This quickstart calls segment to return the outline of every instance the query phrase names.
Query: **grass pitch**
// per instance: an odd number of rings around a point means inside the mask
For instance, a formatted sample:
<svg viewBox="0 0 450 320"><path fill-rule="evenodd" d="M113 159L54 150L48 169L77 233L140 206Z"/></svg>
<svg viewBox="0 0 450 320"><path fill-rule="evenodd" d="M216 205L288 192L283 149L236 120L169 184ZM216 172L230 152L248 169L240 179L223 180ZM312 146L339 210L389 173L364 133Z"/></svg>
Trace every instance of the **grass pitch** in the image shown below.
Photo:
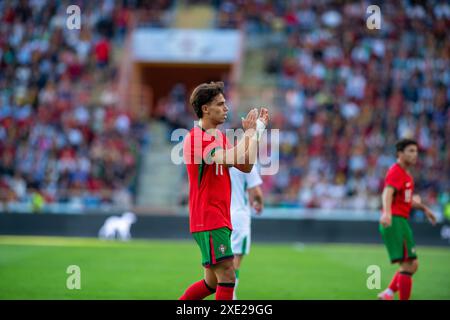
<svg viewBox="0 0 450 320"><path fill-rule="evenodd" d="M200 253L194 241L148 241L134 240L126 243L76 238L36 237L4 237L0 238L0 299L177 299L189 284L202 278L203 270L200 263ZM353 300L374 299L380 290L367 288L367 268L371 265L379 265L381 272L381 288L385 289L397 267L390 264L384 247L377 245L343 245L261 244L252 244L250 255L245 258L240 273L240 281L237 293L240 299L349 299ZM450 248L419 247L419 271L414 277L412 299L450 299ZM78 265L81 271L81 289L69 290L66 285L69 275L66 269L71 265Z"/></svg>

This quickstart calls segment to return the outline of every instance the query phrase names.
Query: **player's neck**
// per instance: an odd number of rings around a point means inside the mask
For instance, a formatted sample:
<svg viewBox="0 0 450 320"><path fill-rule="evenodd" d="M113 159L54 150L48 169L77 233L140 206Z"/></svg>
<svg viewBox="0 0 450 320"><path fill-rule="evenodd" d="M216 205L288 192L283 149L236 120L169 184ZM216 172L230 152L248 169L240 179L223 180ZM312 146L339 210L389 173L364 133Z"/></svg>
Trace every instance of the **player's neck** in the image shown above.
<svg viewBox="0 0 450 320"><path fill-rule="evenodd" d="M397 160L397 164L403 169L408 172L409 172L409 166L407 164L400 160Z"/></svg>
<svg viewBox="0 0 450 320"><path fill-rule="evenodd" d="M202 129L206 131L210 130L214 130L217 129L217 125L216 125L210 121L210 120L206 118L201 118L203 119L200 119L198 124Z"/></svg>

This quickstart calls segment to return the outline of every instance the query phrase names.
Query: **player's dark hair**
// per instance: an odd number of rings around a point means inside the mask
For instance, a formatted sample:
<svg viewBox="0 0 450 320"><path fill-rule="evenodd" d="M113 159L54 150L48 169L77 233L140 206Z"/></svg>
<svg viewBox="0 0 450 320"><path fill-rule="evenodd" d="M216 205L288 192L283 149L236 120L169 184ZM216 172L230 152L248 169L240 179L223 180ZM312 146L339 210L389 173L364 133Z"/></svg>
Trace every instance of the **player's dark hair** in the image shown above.
<svg viewBox="0 0 450 320"><path fill-rule="evenodd" d="M410 145L414 145L418 146L418 142L412 139L405 138L396 142L395 146L396 148L396 153L401 152L402 152Z"/></svg>
<svg viewBox="0 0 450 320"><path fill-rule="evenodd" d="M224 86L224 82L212 82L208 83L203 83L197 86L193 91L190 98L190 103L199 119L203 117L202 107L203 105L208 104L213 101L215 97L219 94L223 94Z"/></svg>

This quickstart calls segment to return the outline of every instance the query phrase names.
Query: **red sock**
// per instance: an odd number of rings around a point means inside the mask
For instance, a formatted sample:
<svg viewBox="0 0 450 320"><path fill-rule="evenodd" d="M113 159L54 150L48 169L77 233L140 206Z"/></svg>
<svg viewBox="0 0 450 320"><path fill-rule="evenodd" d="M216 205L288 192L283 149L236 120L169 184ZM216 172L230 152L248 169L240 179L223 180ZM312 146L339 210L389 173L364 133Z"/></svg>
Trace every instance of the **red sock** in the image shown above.
<svg viewBox="0 0 450 320"><path fill-rule="evenodd" d="M180 300L201 300L210 295L214 293L215 291L206 284L205 280L201 280L191 285L179 299Z"/></svg>
<svg viewBox="0 0 450 320"><path fill-rule="evenodd" d="M398 276L398 278L399 296L400 300L409 300L411 292L412 284L412 275L409 273L404 272L400 272Z"/></svg>
<svg viewBox="0 0 450 320"><path fill-rule="evenodd" d="M390 289L394 292L397 292L399 288L399 272L396 272L391 281L391 282L388 287Z"/></svg>
<svg viewBox="0 0 450 320"><path fill-rule="evenodd" d="M216 296L216 300L231 300L233 299L234 285L236 284L232 283L219 283L217 286Z"/></svg>

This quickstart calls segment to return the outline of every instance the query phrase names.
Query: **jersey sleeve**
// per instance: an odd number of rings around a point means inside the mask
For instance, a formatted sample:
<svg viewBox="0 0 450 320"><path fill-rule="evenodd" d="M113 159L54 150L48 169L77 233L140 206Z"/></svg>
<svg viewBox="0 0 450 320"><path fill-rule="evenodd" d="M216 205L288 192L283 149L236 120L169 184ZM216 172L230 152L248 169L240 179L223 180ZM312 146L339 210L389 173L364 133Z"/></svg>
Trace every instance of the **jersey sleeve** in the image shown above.
<svg viewBox="0 0 450 320"><path fill-rule="evenodd" d="M246 176L247 188L253 188L257 186L262 184L262 180L258 172L258 169L256 164L255 164L249 174L244 175Z"/></svg>
<svg viewBox="0 0 450 320"><path fill-rule="evenodd" d="M399 172L391 169L387 172L385 180L385 187L388 186L395 188L395 190L400 190L402 186L402 181Z"/></svg>

